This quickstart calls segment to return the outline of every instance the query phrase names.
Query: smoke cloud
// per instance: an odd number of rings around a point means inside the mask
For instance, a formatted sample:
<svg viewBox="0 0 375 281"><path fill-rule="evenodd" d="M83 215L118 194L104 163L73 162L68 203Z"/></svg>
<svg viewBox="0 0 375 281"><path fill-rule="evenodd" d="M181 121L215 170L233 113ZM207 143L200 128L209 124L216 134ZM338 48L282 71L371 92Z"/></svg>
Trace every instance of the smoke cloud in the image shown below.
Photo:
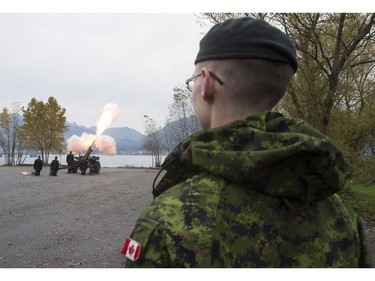
<svg viewBox="0 0 375 281"><path fill-rule="evenodd" d="M84 150L87 150L90 145L95 141L95 146L100 152L113 155L116 154L116 144L115 140L111 137L106 135L103 135L104 131L110 127L112 123L116 118L118 113L118 108L117 104L109 103L105 105L103 110L97 123L97 130L96 135L90 134L84 132L80 137L76 135L71 136L67 141L67 150L73 152L78 153Z"/></svg>
<svg viewBox="0 0 375 281"><path fill-rule="evenodd" d="M101 114L99 121L97 123L97 130L96 135L102 135L107 128L109 128L112 123L117 117L118 112L118 108L117 104L109 103L105 105L102 113Z"/></svg>

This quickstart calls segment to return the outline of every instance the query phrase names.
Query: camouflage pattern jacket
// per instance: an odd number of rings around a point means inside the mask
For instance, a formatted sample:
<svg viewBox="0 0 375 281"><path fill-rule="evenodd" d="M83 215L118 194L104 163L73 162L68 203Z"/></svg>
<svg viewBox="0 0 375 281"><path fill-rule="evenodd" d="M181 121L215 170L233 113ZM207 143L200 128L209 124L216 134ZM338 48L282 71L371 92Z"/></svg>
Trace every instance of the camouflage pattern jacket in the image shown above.
<svg viewBox="0 0 375 281"><path fill-rule="evenodd" d="M265 112L252 115L243 121L237 121L221 127L200 131L179 144L163 163L163 167L167 172L154 190L155 201L142 213L130 237L142 245L139 258L135 263L127 259L126 267L353 267L371 267L372 263L363 228L356 214L344 206L337 193L350 175L351 167L342 154L336 149L328 138L300 119L287 118L276 112Z"/></svg>

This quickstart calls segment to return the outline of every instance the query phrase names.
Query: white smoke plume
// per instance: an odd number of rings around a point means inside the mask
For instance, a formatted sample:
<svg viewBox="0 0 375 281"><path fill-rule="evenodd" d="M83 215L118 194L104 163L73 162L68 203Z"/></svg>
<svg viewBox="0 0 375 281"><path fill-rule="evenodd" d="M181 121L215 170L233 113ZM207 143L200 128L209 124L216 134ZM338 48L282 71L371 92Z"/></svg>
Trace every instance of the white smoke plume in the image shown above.
<svg viewBox="0 0 375 281"><path fill-rule="evenodd" d="M95 147L97 147L100 152L113 155L116 154L116 144L115 140L111 137L106 135L102 135L105 130L109 128L113 121L117 116L118 109L117 104L106 104L100 117L97 123L97 131L96 135L86 133L82 133L80 137L76 135L71 136L67 141L67 150L76 153L86 150L93 142L95 139Z"/></svg>
<svg viewBox="0 0 375 281"><path fill-rule="evenodd" d="M88 148L92 143L95 139L95 136L91 134L83 133L82 133L81 137L80 137L76 135L71 136L67 141L67 147L68 151L72 151L76 153L81 152L79 151L87 150Z"/></svg>
<svg viewBox="0 0 375 281"><path fill-rule="evenodd" d="M102 113L97 123L97 130L96 135L102 135L107 128L109 128L112 123L117 117L118 112L118 108L117 104L109 103L105 105Z"/></svg>
<svg viewBox="0 0 375 281"><path fill-rule="evenodd" d="M96 138L95 145L98 149L100 151L107 154L114 155L116 154L116 145L115 140L111 137L106 135L102 135L98 136L97 134Z"/></svg>

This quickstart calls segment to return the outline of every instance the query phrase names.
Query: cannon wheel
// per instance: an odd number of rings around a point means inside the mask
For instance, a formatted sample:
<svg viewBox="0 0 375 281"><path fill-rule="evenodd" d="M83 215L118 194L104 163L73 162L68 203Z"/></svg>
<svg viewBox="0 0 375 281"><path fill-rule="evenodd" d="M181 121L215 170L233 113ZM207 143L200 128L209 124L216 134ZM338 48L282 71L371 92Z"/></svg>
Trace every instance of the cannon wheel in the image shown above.
<svg viewBox="0 0 375 281"><path fill-rule="evenodd" d="M101 166L100 162L98 160L96 163L96 173L99 174Z"/></svg>

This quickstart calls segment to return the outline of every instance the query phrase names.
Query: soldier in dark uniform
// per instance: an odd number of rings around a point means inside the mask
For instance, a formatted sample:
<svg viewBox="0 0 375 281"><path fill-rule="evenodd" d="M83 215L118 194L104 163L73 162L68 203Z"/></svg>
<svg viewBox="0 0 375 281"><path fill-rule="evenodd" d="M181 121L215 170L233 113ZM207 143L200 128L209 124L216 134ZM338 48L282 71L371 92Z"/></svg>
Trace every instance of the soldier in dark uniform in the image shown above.
<svg viewBox="0 0 375 281"><path fill-rule="evenodd" d="M43 167L43 163L40 156L38 156L38 157L34 162L34 163L33 167L35 171L34 175L37 176L39 176L41 171Z"/></svg>
<svg viewBox="0 0 375 281"><path fill-rule="evenodd" d="M80 157L80 161L79 159L80 164L79 168L81 172L81 175L85 175L86 173L87 167L88 169L89 160L81 156Z"/></svg>
<svg viewBox="0 0 375 281"><path fill-rule="evenodd" d="M71 153L67 154L66 161L69 166L73 164L74 162L74 154L73 156L72 151L69 152ZM71 173L73 169L72 168L68 168L68 173Z"/></svg>
<svg viewBox="0 0 375 281"><path fill-rule="evenodd" d="M51 163L50 168L50 175L55 176L57 176L57 172L59 167L59 163L58 158L56 155L55 158Z"/></svg>
<svg viewBox="0 0 375 281"><path fill-rule="evenodd" d="M342 202L338 194L351 174L350 164L346 158L327 137L302 120L285 116L271 110L283 96L292 77L298 68L296 50L290 39L282 31L262 20L246 18L227 20L212 27L200 42L200 48L195 61L194 75L186 81L187 87L191 92L199 123L204 130L196 133L181 142L165 160L162 166L167 172L154 189L155 200L142 214L121 252L128 257L126 267L345 267L372 267L372 261L362 224L357 215Z"/></svg>

